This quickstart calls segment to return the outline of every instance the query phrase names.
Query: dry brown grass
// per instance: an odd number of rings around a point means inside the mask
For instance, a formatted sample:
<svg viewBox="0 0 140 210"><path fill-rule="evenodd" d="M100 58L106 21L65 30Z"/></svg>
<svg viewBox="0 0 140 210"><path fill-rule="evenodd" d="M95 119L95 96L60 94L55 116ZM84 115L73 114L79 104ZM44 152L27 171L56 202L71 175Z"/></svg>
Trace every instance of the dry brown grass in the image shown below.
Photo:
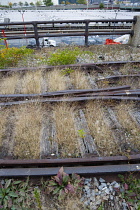
<svg viewBox="0 0 140 210"><path fill-rule="evenodd" d="M90 89L91 87L89 83L87 78L86 77L85 72L81 72L80 70L75 70L77 71L72 72L70 75L72 85L76 88L74 89Z"/></svg>
<svg viewBox="0 0 140 210"><path fill-rule="evenodd" d="M0 79L0 94L14 94L16 90L16 86L18 82L19 78L19 75L15 73L12 74L12 75L4 77Z"/></svg>
<svg viewBox="0 0 140 210"><path fill-rule="evenodd" d="M66 82L64 74L63 76L60 70L56 70L56 69L47 73L48 89L48 91L56 91L65 90L67 86L66 87Z"/></svg>
<svg viewBox="0 0 140 210"><path fill-rule="evenodd" d="M41 89L42 75L42 71L40 70L38 71L30 71L25 74L21 81L22 85L22 88L21 93L26 94L28 94L41 93Z"/></svg>
<svg viewBox="0 0 140 210"><path fill-rule="evenodd" d="M88 210L84 205L84 203L80 201L80 195L79 195L75 194L77 195L73 195L69 196L71 195L66 196L66 198L60 201L56 198L55 199L50 196L44 196L43 200L44 204L42 208L44 210L59 210L57 209L62 210Z"/></svg>
<svg viewBox="0 0 140 210"><path fill-rule="evenodd" d="M75 196L68 198L64 201L62 201L62 202L58 204L59 209L64 210L83 210L87 208L84 207L84 203L80 201L80 200L77 196L73 197Z"/></svg>
<svg viewBox="0 0 140 210"><path fill-rule="evenodd" d="M98 102L88 102L86 106L85 112L88 125L90 130L90 134L92 135L95 140L95 144L97 145L98 150L101 155L106 156L111 154L115 155L118 153L118 149L116 144L113 138L112 133L108 125L105 123L104 110L103 106L102 106L100 101Z"/></svg>
<svg viewBox="0 0 140 210"><path fill-rule="evenodd" d="M61 156L64 157L68 156L69 152L71 155L72 156L76 156L78 153L79 155L79 149L77 143L77 134L74 125L74 115L73 117L74 110L74 106L69 106L71 105L64 103L63 103L56 105L54 108L54 118L56 126L56 138Z"/></svg>
<svg viewBox="0 0 140 210"><path fill-rule="evenodd" d="M135 76L134 78L132 77L130 78L123 78L118 81L118 84L119 86L128 85L132 88L130 89L135 89L140 88L140 81L139 77L136 78Z"/></svg>
<svg viewBox="0 0 140 210"><path fill-rule="evenodd" d="M9 109L4 108L0 110L0 148L2 145L3 141L3 137L5 133L6 129L7 118L9 114Z"/></svg>
<svg viewBox="0 0 140 210"><path fill-rule="evenodd" d="M133 108L133 104L128 104L130 105L122 103L120 104L116 107L116 114L119 121L122 126L125 130L126 131L125 136L126 134L126 140L127 138L128 142L133 143L131 144L135 146L135 148L140 149L140 129L133 120L130 116L129 113Z"/></svg>
<svg viewBox="0 0 140 210"><path fill-rule="evenodd" d="M14 155L19 158L27 158L34 159L39 158L40 152L40 133L41 129L42 115L41 106L38 104L33 104L35 105L19 106L17 107L15 111L16 117L15 136L15 140Z"/></svg>
<svg viewBox="0 0 140 210"><path fill-rule="evenodd" d="M140 64L133 64L130 63L126 64L120 68L119 72L120 72L125 75L126 74L140 73Z"/></svg>

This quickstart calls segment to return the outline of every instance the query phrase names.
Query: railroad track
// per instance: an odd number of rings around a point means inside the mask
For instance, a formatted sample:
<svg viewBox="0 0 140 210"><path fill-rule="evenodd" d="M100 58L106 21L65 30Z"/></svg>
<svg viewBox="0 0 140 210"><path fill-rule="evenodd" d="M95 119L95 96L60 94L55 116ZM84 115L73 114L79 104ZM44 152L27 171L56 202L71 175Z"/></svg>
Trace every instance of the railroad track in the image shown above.
<svg viewBox="0 0 140 210"><path fill-rule="evenodd" d="M131 74L122 74L120 70L123 65L127 64L139 66L139 61L129 61L127 62L108 62L88 64L54 67L46 66L40 67L9 69L1 69L1 89L0 96L1 118L0 127L1 131L0 138L1 149L0 154L0 176L4 177L25 176L48 176L56 174L59 167L64 166L67 173L76 173L87 176L104 174L125 173L129 171L140 172L140 146L139 142L140 136L140 108L139 104L140 96L140 75L137 70L133 69ZM74 68L71 73L65 72L67 68ZM112 72L110 76L106 76L106 71ZM19 159L28 159L26 160L17 160Z"/></svg>
<svg viewBox="0 0 140 210"><path fill-rule="evenodd" d="M94 176L98 177L102 176L105 177L109 176L109 180L113 180L115 177L117 180L117 175L120 174L128 173L133 172L133 173L138 175L138 172L140 172L140 155L133 155L128 157L124 156L106 157L81 158L72 158L60 159L30 160L0 160L0 176L3 177L13 177L15 178L20 177L24 177L28 176L33 177L51 176L56 175L60 167L64 166L65 170L65 172L69 174L76 173L82 176Z"/></svg>

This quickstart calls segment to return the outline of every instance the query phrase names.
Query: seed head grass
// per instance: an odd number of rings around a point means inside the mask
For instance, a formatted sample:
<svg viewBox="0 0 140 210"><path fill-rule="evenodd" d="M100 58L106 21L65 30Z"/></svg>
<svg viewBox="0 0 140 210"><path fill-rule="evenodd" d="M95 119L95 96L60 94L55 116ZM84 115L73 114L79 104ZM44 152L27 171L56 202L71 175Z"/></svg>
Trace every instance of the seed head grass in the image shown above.
<svg viewBox="0 0 140 210"><path fill-rule="evenodd" d="M72 72L70 75L72 85L77 89L90 89L91 87L89 83L85 73L80 71L81 70L77 70L77 71Z"/></svg>
<svg viewBox="0 0 140 210"><path fill-rule="evenodd" d="M56 136L60 154L61 154L61 157L67 157L69 153L72 156L76 156L76 154L79 154L79 149L77 143L77 133L75 129L74 122L74 109L75 107L65 103L60 103L62 104L55 105L54 110L54 118L56 126Z"/></svg>
<svg viewBox="0 0 140 210"><path fill-rule="evenodd" d="M38 71L32 71L26 72L26 73L22 79L21 81L22 85L22 93L24 94L28 94L41 93L41 89L42 75L42 71L40 70Z"/></svg>
<svg viewBox="0 0 140 210"><path fill-rule="evenodd" d="M119 121L122 126L125 129L126 133L125 131L127 141L131 143L136 147L134 148L140 149L140 127L137 126L135 120L134 122L129 113L134 109L134 104L129 104L129 105L124 103L120 103L117 107L116 105L116 114Z"/></svg>
<svg viewBox="0 0 140 210"><path fill-rule="evenodd" d="M1 108L0 115L0 148L2 146L3 142L3 137L5 134L6 129L7 119L8 116L10 111L8 110L10 109L3 108L2 110Z"/></svg>
<svg viewBox="0 0 140 210"><path fill-rule="evenodd" d="M95 101L96 102L88 102L86 106L85 112L87 121L90 131L90 133L93 137L97 146L99 153L104 156L115 155L118 153L118 147L117 149L116 143L113 138L112 133L109 126L106 124L105 119L104 113L104 109L103 105L99 102Z"/></svg>
<svg viewBox="0 0 140 210"><path fill-rule="evenodd" d="M16 86L18 83L19 79L19 75L15 73L11 74L13 75L6 76L1 78L0 81L0 94L14 94L16 90Z"/></svg>
<svg viewBox="0 0 140 210"><path fill-rule="evenodd" d="M61 72L61 71L55 69L55 70L52 71L47 73L47 77L46 75L47 78L46 78L48 82L48 91L56 91L65 90L67 86L66 83L66 78Z"/></svg>
<svg viewBox="0 0 140 210"><path fill-rule="evenodd" d="M40 135L42 119L42 115L41 106L38 104L33 104L35 105L20 106L16 107L15 114L16 112L16 117L15 134L15 138L14 155L18 158L25 159L29 159L33 158L34 159L39 158L40 154Z"/></svg>

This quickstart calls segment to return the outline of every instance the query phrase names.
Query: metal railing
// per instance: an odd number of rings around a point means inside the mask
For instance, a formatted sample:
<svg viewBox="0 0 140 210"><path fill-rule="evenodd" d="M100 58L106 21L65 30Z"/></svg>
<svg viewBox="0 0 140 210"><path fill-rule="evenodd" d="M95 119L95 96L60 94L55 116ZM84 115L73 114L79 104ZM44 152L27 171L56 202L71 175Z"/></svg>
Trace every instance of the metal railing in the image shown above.
<svg viewBox="0 0 140 210"><path fill-rule="evenodd" d="M123 30L115 31L115 28L118 24L122 23L124 25L127 23L135 24L137 20L136 21L136 17L132 19L106 19L92 20L88 19L84 20L73 20L53 21L39 21L21 22L1 23L0 24L0 30L6 31L5 32L5 36L7 40L18 39L27 39L34 38L36 41L36 45L38 49L40 45L39 40L39 39L45 36L49 37L53 37L72 36L84 36L85 38L85 45L88 46L88 38L89 36L102 35L119 35L130 34L132 37L135 31L131 30ZM11 29L11 26L14 27L13 29L17 27L23 27L23 34L19 36L19 33L18 36L11 36L12 33L7 35L6 32ZM115 27L110 29L110 31L106 31L102 29L95 31L93 28L91 32L92 25L93 26L96 24L104 24L105 22L108 27L112 26L111 25L111 24ZM41 34L41 32L39 32L38 27L42 27L40 26L45 26L47 31L47 27L48 27L52 29L56 29L55 33L49 32L49 29L47 35ZM75 31L71 33L72 32L67 32L67 28L71 28L74 24L78 27L82 26L83 28L83 32L77 32ZM32 35L28 35L28 33L27 33L29 25L33 26L32 27L33 34ZM61 33L58 29L60 25L64 28L66 29L65 31ZM2 32L0 38L4 38ZM26 31L24 30L26 27Z"/></svg>

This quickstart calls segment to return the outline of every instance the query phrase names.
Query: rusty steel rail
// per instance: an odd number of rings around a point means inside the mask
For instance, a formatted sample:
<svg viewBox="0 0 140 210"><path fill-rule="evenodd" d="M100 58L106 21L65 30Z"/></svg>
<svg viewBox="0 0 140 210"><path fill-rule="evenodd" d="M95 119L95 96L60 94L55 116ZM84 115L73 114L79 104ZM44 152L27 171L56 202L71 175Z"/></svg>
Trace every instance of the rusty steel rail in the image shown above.
<svg viewBox="0 0 140 210"><path fill-rule="evenodd" d="M140 172L140 164L127 164L123 165L116 165L98 166L88 166L70 167L64 167L64 169L67 174L71 174L75 173L80 175L83 176L90 176L105 175L120 174L128 173L133 172L137 173ZM13 177L11 178L18 177L25 177L29 176L32 177L53 176L57 174L59 169L59 167L54 167L56 168L25 168L7 169L0 169L0 177Z"/></svg>
<svg viewBox="0 0 140 210"><path fill-rule="evenodd" d="M57 99L63 99L62 97L66 96L67 97L70 99L72 97L90 97L96 96L97 98L103 96L124 96L133 97L135 96L140 97L140 89L135 90L131 90L125 89L126 90L118 91L105 91L104 89L104 92L92 92L86 93L86 91L82 93L76 93L76 94L65 92L66 93L50 94L18 94L4 95L0 95L0 100L4 101L5 100L9 102L12 100L13 101L18 101L22 99L23 100L27 100L35 98L38 99L42 98L42 97L46 99L48 98L53 100L54 98ZM70 96L71 95L73 96Z"/></svg>
<svg viewBox="0 0 140 210"><path fill-rule="evenodd" d="M140 77L140 74L134 74L132 75L120 75L110 76L102 78L96 80L96 82L106 80L117 80L123 78L128 78L126 77L130 78L135 77Z"/></svg>
<svg viewBox="0 0 140 210"><path fill-rule="evenodd" d="M135 97L131 96L133 97L125 96L93 96L89 97L73 97L69 98L53 99L42 99L30 100L20 101L6 102L0 103L0 107L4 106L19 105L33 103L50 103L67 102L78 102L94 100L100 100L107 101L105 100L110 101L111 100L120 101L124 100L122 101L134 101L138 102L140 101L140 97Z"/></svg>
<svg viewBox="0 0 140 210"><path fill-rule="evenodd" d="M108 164L113 165L120 164L124 164L131 163L129 164L136 163L140 163L140 154L135 155L123 156L116 156L96 157L92 157L92 153L90 158L74 158L56 159L29 159L25 160L17 159L18 160L12 159L14 160L6 159L0 159L0 168L15 167L21 166L22 167L27 167L27 168L32 166L33 167L44 167L69 166L79 166L81 165L86 166L84 165L90 166L103 165Z"/></svg>
<svg viewBox="0 0 140 210"><path fill-rule="evenodd" d="M39 68L43 70L50 70L58 68L60 69L71 68L80 68L84 70L89 70L93 69L101 73L103 73L103 69L101 68L107 67L111 67L115 66L115 67L117 66L118 67L122 66L126 64L140 64L140 60L138 61L117 61L113 62L115 61L99 62L93 63L77 64L62 65L56 66L46 66L48 65L33 67L17 68L0 69L0 72L7 73L5 72L10 72L27 71L31 71L39 69Z"/></svg>
<svg viewBox="0 0 140 210"><path fill-rule="evenodd" d="M117 93L123 90L129 90L130 88L130 86L125 85L127 86L125 86L120 86L107 88L99 89L78 89L66 90L51 92L47 92L39 94L6 94L8 95L4 94L0 94L0 99L4 99L4 98L8 99L8 98L17 100L20 99L26 99L40 97L53 97L54 99L54 95L56 97L68 96L73 95L71 96L75 95L78 96L76 95L86 94L90 94L94 93L95 94L97 93L98 95L105 92L110 93L111 90L113 95L117 90ZM131 90L129 91L133 92L133 90Z"/></svg>
<svg viewBox="0 0 140 210"><path fill-rule="evenodd" d="M140 154L136 155L133 155L128 157L124 156L103 157L87 158L79 158L55 159L33 160L0 160L0 177L26 177L24 176L36 177L49 176L56 175L60 167L63 166L66 173L70 174L75 173L76 173L83 176L97 175L95 176L101 175L105 176L104 175L121 174L132 172L136 172L136 173L140 172Z"/></svg>

